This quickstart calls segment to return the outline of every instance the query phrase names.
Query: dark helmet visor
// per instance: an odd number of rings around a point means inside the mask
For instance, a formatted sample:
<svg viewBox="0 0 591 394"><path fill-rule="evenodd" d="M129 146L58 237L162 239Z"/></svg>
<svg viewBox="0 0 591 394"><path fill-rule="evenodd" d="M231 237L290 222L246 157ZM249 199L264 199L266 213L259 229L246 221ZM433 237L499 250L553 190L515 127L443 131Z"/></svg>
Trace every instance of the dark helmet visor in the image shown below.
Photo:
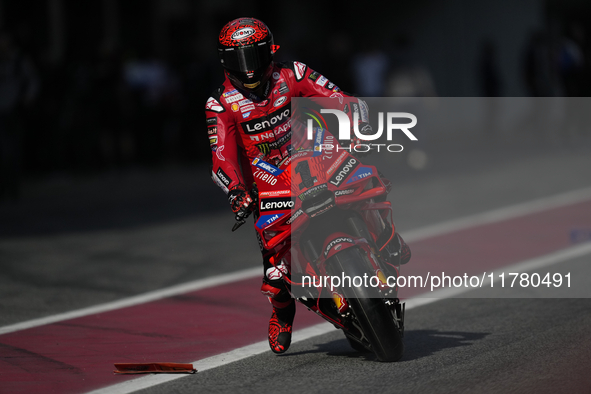
<svg viewBox="0 0 591 394"><path fill-rule="evenodd" d="M272 56L271 49L266 41L240 47L224 48L219 49L220 56L223 66L230 71L240 72L244 73L251 72L268 67L272 60Z"/></svg>

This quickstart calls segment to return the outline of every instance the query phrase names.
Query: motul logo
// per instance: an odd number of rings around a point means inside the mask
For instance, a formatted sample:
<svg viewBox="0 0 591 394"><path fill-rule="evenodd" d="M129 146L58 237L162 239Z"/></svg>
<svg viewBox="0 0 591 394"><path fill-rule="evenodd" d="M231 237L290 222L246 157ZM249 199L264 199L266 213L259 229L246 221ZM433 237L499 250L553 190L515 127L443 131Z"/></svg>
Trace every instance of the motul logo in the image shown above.
<svg viewBox="0 0 591 394"><path fill-rule="evenodd" d="M294 207L295 203L291 199L281 198L277 198L273 199L267 199L261 200L260 205L260 210L263 211L273 210L290 209Z"/></svg>
<svg viewBox="0 0 591 394"><path fill-rule="evenodd" d="M336 186L339 186L342 182L342 181L346 179L349 174L359 163L355 158L350 158L342 168L337 172L333 176L330 181L330 183Z"/></svg>

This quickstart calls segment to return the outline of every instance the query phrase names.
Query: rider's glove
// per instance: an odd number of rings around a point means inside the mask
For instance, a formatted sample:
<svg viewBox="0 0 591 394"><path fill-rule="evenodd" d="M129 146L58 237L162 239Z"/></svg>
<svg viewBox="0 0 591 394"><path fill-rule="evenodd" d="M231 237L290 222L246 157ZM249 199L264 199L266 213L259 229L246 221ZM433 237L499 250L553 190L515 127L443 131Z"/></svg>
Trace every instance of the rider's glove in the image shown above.
<svg viewBox="0 0 591 394"><path fill-rule="evenodd" d="M253 199L250 195L245 186L240 184L231 188L228 193L228 199L230 203L232 211L235 213L237 222L239 220L246 219L250 215L251 211L251 204L253 203Z"/></svg>

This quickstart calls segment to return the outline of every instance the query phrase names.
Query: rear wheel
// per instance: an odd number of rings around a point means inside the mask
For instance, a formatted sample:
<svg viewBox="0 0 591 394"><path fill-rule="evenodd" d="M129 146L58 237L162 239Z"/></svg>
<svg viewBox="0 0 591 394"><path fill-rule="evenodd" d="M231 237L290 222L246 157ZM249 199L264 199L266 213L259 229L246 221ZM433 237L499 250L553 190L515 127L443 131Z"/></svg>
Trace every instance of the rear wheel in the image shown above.
<svg viewBox="0 0 591 394"><path fill-rule="evenodd" d="M389 308L385 303L385 299L381 297L378 289L370 286L366 286L353 287L342 287L341 290L354 314L356 321L372 351L380 361L390 362L399 360L403 353L403 345L400 331ZM363 278L365 273L368 277L375 275L363 252L358 247L353 247L344 250L331 258L327 265L330 275L341 276L342 273L352 278L356 276Z"/></svg>

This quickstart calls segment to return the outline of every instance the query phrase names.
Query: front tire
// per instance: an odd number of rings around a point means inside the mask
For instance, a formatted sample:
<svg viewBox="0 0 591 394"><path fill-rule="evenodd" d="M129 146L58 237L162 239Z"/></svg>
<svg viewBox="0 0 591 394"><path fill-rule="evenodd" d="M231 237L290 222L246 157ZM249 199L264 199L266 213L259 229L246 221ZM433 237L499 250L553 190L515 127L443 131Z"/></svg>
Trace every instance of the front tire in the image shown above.
<svg viewBox="0 0 591 394"><path fill-rule="evenodd" d="M387 362L399 361L403 354L403 344L400 331L389 309L385 304L377 288L360 286L361 287L340 287L342 292L353 312L359 326L370 345L371 350L380 361ZM366 274L370 276L375 275L363 252L358 247L351 247L333 256L327 266L327 270L331 271L329 275L339 275L344 274L351 277L357 276L362 277Z"/></svg>

